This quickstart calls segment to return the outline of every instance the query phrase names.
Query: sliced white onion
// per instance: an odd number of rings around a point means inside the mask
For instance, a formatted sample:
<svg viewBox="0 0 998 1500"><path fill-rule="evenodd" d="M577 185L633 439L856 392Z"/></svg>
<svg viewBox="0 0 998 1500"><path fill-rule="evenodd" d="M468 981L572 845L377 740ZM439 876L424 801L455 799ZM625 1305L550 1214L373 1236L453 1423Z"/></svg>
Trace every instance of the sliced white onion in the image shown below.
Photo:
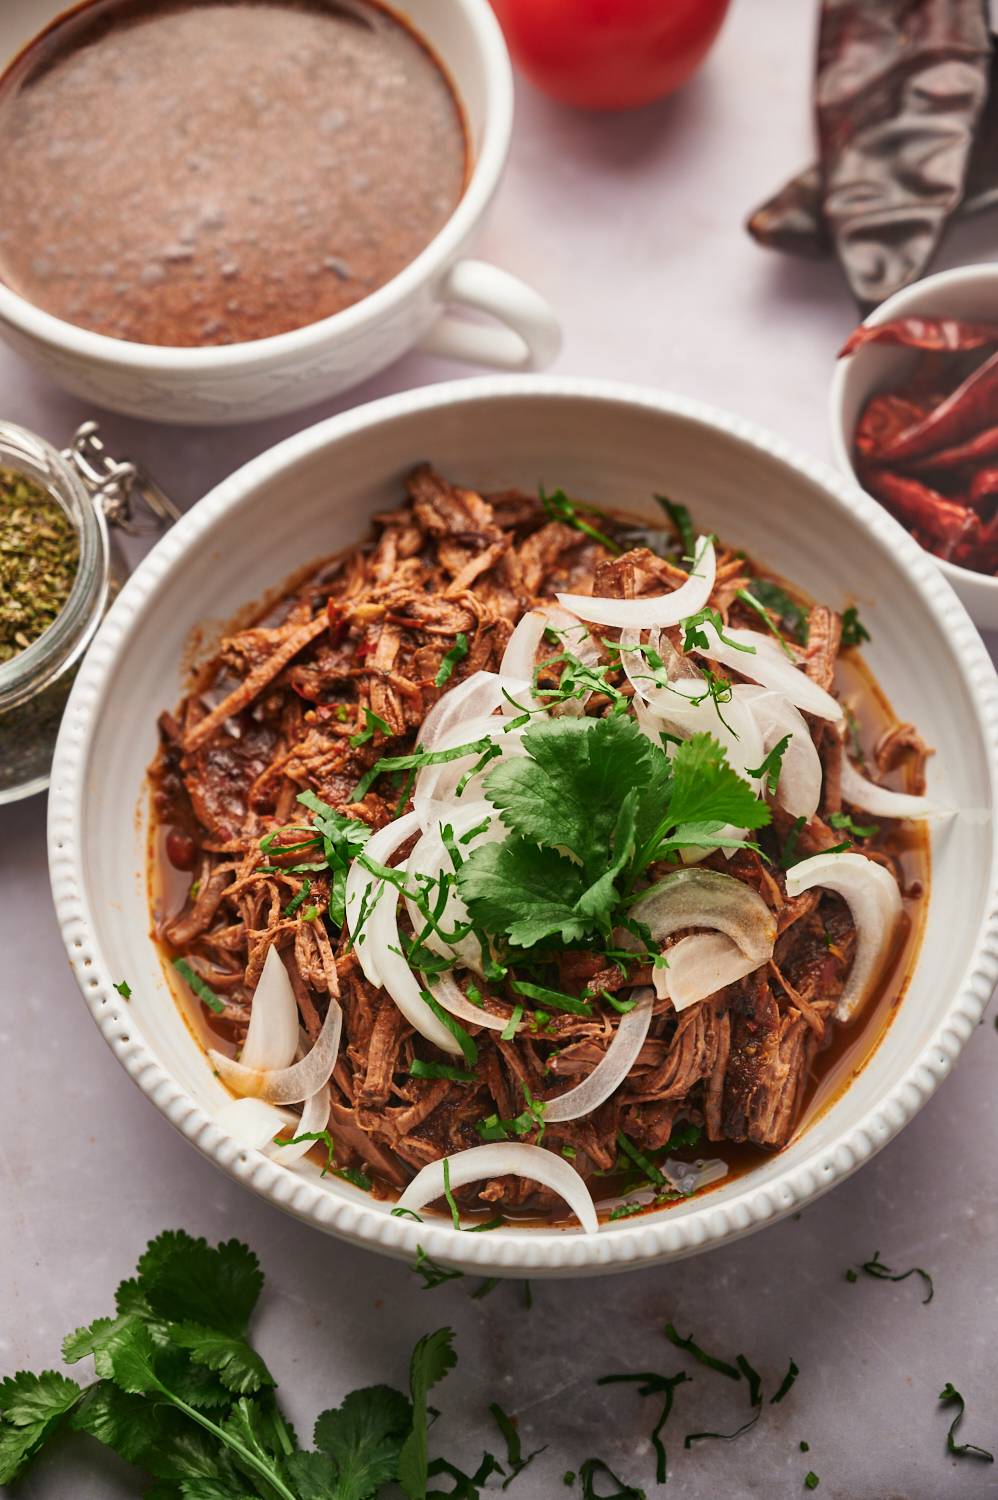
<svg viewBox="0 0 998 1500"><path fill-rule="evenodd" d="M847 901L856 931L856 946L852 965L835 1014L839 1021L849 1021L860 1008L889 955L902 909L901 896L895 879L884 866L858 853L816 854L790 867L786 875L787 894L795 898L805 890L818 886L834 891Z"/></svg>
<svg viewBox="0 0 998 1500"><path fill-rule="evenodd" d="M693 868L676 872L661 882L645 897L635 902L631 910L631 918L648 926L654 942L659 942L684 928L704 928L726 934L747 957L755 960L755 966L768 960L772 953L777 931L776 919L760 895L744 882L721 872ZM622 935L631 945L635 940L630 933ZM669 951L670 964L674 951Z"/></svg>
<svg viewBox="0 0 998 1500"><path fill-rule="evenodd" d="M243 1066L257 1070L269 1070L285 1068L291 1064L297 1052L299 1037L299 1020L297 1004L289 976L276 946L272 944L269 949L253 996L250 1020L240 1057Z"/></svg>
<svg viewBox="0 0 998 1500"><path fill-rule="evenodd" d="M841 794L844 800L854 807L874 816L913 820L949 817L953 816L953 810L942 807L922 796L900 793L867 780L855 767L843 748L841 771Z"/></svg>
<svg viewBox="0 0 998 1500"><path fill-rule="evenodd" d="M583 1081L556 1098L545 1102L544 1118L549 1123L567 1122L591 1113L610 1097L627 1077L647 1036L653 1009L653 992L649 987L633 993L638 1002L633 1009L621 1016L615 1033L603 1057Z"/></svg>
<svg viewBox="0 0 998 1500"><path fill-rule="evenodd" d="M301 1060L281 1069L270 1070L249 1068L213 1049L209 1049L209 1056L222 1081L238 1095L255 1097L272 1104L286 1104L303 1102L326 1085L332 1073L338 1054L342 1024L342 1010L337 1000L331 997L322 1027L313 1046Z"/></svg>
<svg viewBox="0 0 998 1500"><path fill-rule="evenodd" d="M300 1118L292 1122L294 1137L318 1134L327 1128L331 1106L328 1084L307 1099ZM314 1143L306 1140L296 1140L294 1144L278 1144L272 1138L265 1153L285 1165L292 1165L306 1155Z"/></svg>
<svg viewBox="0 0 998 1500"><path fill-rule="evenodd" d="M440 737L462 721L492 714L503 702L501 678L493 672L477 671L459 684L445 692L425 717L419 732L419 747L425 751L435 748Z"/></svg>
<svg viewBox="0 0 998 1500"><path fill-rule="evenodd" d="M582 1177L568 1161L541 1147L525 1143L503 1142L470 1148L448 1158L449 1187L456 1189L478 1181L510 1175L537 1182L562 1198L588 1233L598 1232L599 1224L592 1197ZM429 1164L421 1170L400 1196L397 1206L415 1211L444 1196L443 1160Z"/></svg>
<svg viewBox="0 0 998 1500"><path fill-rule="evenodd" d="M668 969L656 968L654 974L656 993L669 998L678 1012L741 980L768 961L769 955L761 960L754 956L747 956L730 938L719 932L692 933L667 950Z"/></svg>
<svg viewBox="0 0 998 1500"><path fill-rule="evenodd" d="M421 976L425 984L439 1004L451 1014L465 1022L498 1031L504 1030L509 1023L509 1016L498 1015L474 1004L461 990L451 973L445 972L437 976ZM521 1021L515 1030L523 1030L525 1024Z"/></svg>
<svg viewBox="0 0 998 1500"><path fill-rule="evenodd" d="M383 986L370 938L370 920L375 902L385 898L387 889L379 891L379 882L354 858L348 873L345 890L345 916L361 968L366 978L377 987ZM421 830L418 814L412 812L388 824L370 837L364 849L365 856L375 863L385 865L392 854L408 839Z"/></svg>
<svg viewBox="0 0 998 1500"><path fill-rule="evenodd" d="M843 710L840 704L785 655L778 642L765 633L734 627L725 628L726 640L722 641L712 623L704 623L701 628L707 637L709 646L693 648L696 653L730 668L753 681L785 695L797 707L818 717L836 721L843 717ZM737 649L749 646L753 651Z"/></svg>
<svg viewBox="0 0 998 1500"><path fill-rule="evenodd" d="M696 541L694 570L680 587L669 593L637 599L608 598L562 593L557 594L558 603L581 619L611 627L651 628L672 626L703 608L713 591L716 573L715 549L710 538L701 536Z"/></svg>
<svg viewBox="0 0 998 1500"><path fill-rule="evenodd" d="M436 881L443 871L453 872L451 858L441 836L442 821L451 826L455 839L459 841L479 824L487 825L466 844L459 844L463 854L483 843L505 838L507 831L499 821L494 808L484 801L474 801L465 806L462 799L456 810L429 827L414 847L406 864L407 883L415 889L423 885L416 877L423 876ZM446 943L435 930L430 930L423 939L427 947L445 956L455 953L465 966L481 973L481 949L478 940L471 934L454 945ZM468 911L456 888L451 886L444 910L439 919L441 925L448 931L468 921ZM406 906L414 932L422 934L426 922L416 903L407 895Z"/></svg>
<svg viewBox="0 0 998 1500"><path fill-rule="evenodd" d="M261 1150L271 1142L277 1134L288 1126L292 1118L286 1111L282 1111L258 1098L244 1097L230 1100L218 1112L215 1118L218 1126L241 1144L253 1149Z"/></svg>
<svg viewBox="0 0 998 1500"><path fill-rule="evenodd" d="M474 751L450 761L422 767L418 773L413 788L413 807L424 831L442 818L446 821L451 810L481 799L481 781L494 767L499 759L525 754L522 745L523 726L511 730L509 718L495 715L459 722L440 732L434 748L438 751L451 749L486 738L496 742L501 753L487 762L483 769L467 782L459 799L456 794L457 787L481 756L481 752Z"/></svg>
<svg viewBox="0 0 998 1500"><path fill-rule="evenodd" d="M793 818L804 817L807 822L814 816L820 801L823 773L821 760L807 724L799 710L781 693L753 684L735 684L732 695L748 705L762 736L764 755L789 733L790 740L783 755L774 802L788 810Z"/></svg>
<svg viewBox="0 0 998 1500"><path fill-rule="evenodd" d="M527 706L531 704L543 706L544 700L538 698L532 689L539 648L546 628L556 629L562 638L552 655L568 651L584 664L593 665L600 661L600 650L585 624L566 610L554 605L541 605L522 616L507 645L500 667L500 677L506 690L503 700L503 713L514 714L518 711L510 699ZM581 714L591 694L587 693L584 698L570 699L553 707L552 713Z"/></svg>

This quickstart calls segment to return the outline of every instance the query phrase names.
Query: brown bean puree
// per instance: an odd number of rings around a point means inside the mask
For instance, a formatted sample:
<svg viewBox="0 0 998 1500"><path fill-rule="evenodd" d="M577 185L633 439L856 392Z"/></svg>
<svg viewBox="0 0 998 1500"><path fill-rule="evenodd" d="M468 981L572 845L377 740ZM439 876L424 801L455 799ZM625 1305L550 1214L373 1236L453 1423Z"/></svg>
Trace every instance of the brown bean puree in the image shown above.
<svg viewBox="0 0 998 1500"><path fill-rule="evenodd" d="M460 105L442 68L422 41L389 11L362 0L89 0L33 40L0 80L0 280L38 306L70 322L117 338L149 344L197 346L253 340L311 324L355 303L391 279L425 247L451 215L465 187L468 152Z"/></svg>

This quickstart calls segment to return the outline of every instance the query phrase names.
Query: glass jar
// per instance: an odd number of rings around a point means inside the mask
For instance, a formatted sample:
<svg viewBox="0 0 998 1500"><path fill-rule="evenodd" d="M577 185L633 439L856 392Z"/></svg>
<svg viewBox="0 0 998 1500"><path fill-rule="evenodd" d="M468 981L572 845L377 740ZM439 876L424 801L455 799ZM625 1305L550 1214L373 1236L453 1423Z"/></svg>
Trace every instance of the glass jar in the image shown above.
<svg viewBox="0 0 998 1500"><path fill-rule="evenodd" d="M68 598L52 624L26 648L0 666L0 804L31 795L47 787L57 733L76 669L108 606L129 572L110 531L111 526L130 532L159 529L179 514L160 489L132 463L115 461L107 454L95 423L88 422L79 429L70 448L61 453L39 436L12 423L0 421L0 467L20 472L42 487L62 508L76 531L79 553L76 573ZM145 523L135 520L132 501L137 497L143 501L150 516Z"/></svg>

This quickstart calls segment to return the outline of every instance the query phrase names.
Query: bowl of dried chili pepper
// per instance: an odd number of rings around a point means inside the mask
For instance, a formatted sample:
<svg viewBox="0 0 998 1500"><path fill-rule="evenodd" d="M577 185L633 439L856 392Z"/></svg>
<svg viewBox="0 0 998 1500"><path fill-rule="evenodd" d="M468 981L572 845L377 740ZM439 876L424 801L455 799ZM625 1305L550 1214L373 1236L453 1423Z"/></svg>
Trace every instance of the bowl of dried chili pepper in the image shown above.
<svg viewBox="0 0 998 1500"><path fill-rule="evenodd" d="M980 629L998 630L998 268L998 264L966 267L933 275L888 299L852 333L840 352L831 392L832 439L837 460L932 554Z"/></svg>

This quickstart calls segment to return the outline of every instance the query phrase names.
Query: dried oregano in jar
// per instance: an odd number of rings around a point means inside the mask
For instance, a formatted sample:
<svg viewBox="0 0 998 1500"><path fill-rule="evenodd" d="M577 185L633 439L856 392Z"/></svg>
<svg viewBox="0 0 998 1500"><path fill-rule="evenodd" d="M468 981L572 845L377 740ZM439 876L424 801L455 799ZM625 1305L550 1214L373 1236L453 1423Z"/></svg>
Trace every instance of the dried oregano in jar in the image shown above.
<svg viewBox="0 0 998 1500"><path fill-rule="evenodd" d="M76 530L62 506L43 488L27 476L10 469L0 468L0 662L8 661L32 644L54 621L69 597L79 561L79 545Z"/></svg>

